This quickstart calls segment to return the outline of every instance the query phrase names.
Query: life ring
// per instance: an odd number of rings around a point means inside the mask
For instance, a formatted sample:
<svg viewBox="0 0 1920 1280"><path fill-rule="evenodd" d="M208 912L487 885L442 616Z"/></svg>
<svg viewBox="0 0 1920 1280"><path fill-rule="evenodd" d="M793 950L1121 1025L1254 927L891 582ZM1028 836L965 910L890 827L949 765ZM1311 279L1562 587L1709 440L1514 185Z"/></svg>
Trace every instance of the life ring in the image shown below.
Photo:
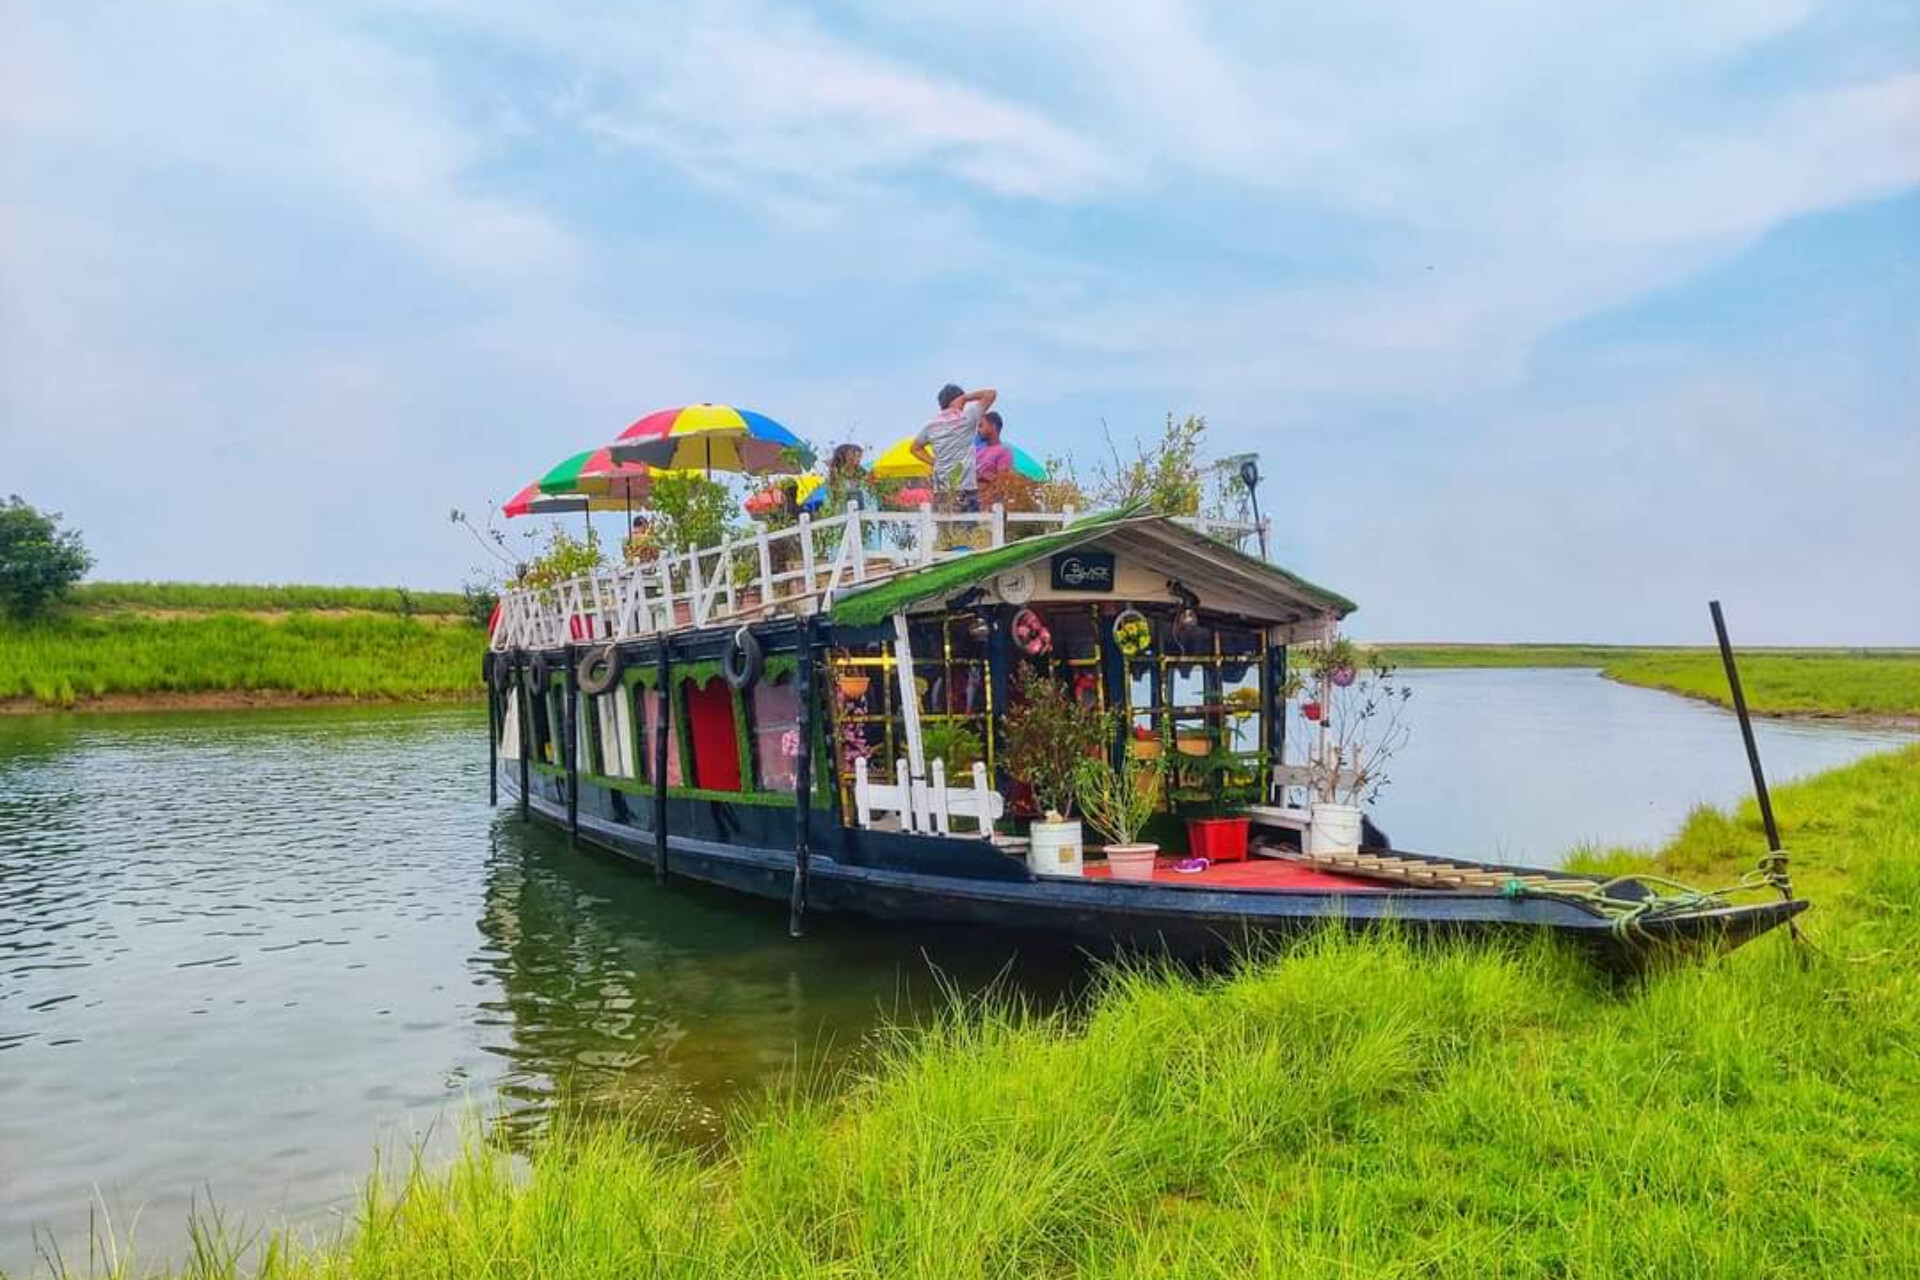
<svg viewBox="0 0 1920 1280"><path fill-rule="evenodd" d="M1050 629L1034 610L1027 608L1020 611L1014 618L1011 628L1012 641L1020 651L1030 657L1040 657L1051 653L1053 647Z"/></svg>
<svg viewBox="0 0 1920 1280"><path fill-rule="evenodd" d="M581 658L576 667L576 679L579 690L589 696L600 696L612 690L618 683L624 669L623 655L617 643L608 643L588 650Z"/></svg>
<svg viewBox="0 0 1920 1280"><path fill-rule="evenodd" d="M489 687L498 693L505 693L512 685L517 665L518 654L512 652L498 651L487 654L487 665L484 674L485 680Z"/></svg>
<svg viewBox="0 0 1920 1280"><path fill-rule="evenodd" d="M761 675L764 663L764 656L759 642L749 628L742 626L728 638L721 660L721 672L728 685L737 691L743 691L753 684Z"/></svg>

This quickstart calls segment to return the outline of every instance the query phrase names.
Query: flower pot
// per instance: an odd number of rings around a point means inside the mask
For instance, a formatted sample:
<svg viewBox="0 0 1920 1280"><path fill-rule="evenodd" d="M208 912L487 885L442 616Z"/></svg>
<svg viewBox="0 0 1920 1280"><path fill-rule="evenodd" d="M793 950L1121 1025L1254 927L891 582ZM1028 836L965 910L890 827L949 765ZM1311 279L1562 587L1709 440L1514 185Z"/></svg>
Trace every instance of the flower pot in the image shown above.
<svg viewBox="0 0 1920 1280"><path fill-rule="evenodd" d="M1107 845L1103 851L1109 868L1109 874L1111 879L1140 882L1149 881L1153 878L1159 846L1152 844L1126 844L1122 845Z"/></svg>
<svg viewBox="0 0 1920 1280"><path fill-rule="evenodd" d="M1183 736L1176 739L1176 748L1181 754L1193 757L1203 757L1209 755L1211 751L1211 743L1209 739L1203 736Z"/></svg>
<svg viewBox="0 0 1920 1280"><path fill-rule="evenodd" d="M865 697L870 688L871 678L864 675L857 676L843 676L839 678L838 687L842 696L849 701L859 701Z"/></svg>
<svg viewBox="0 0 1920 1280"><path fill-rule="evenodd" d="M1244 861L1247 857L1251 819L1244 817L1211 817L1188 819L1189 856L1207 859L1212 862Z"/></svg>
<svg viewBox="0 0 1920 1280"><path fill-rule="evenodd" d="M1141 760L1152 760L1160 758L1163 752L1162 743L1156 739L1135 739L1129 743L1129 752L1133 758Z"/></svg>
<svg viewBox="0 0 1920 1280"><path fill-rule="evenodd" d="M1356 853L1360 847L1363 812L1359 806L1316 801L1310 805L1310 820L1307 835L1307 852L1312 853Z"/></svg>
<svg viewBox="0 0 1920 1280"><path fill-rule="evenodd" d="M1083 874L1083 825L1077 820L1054 822L1037 820L1030 824L1027 862L1029 870L1036 876L1067 877L1077 878Z"/></svg>

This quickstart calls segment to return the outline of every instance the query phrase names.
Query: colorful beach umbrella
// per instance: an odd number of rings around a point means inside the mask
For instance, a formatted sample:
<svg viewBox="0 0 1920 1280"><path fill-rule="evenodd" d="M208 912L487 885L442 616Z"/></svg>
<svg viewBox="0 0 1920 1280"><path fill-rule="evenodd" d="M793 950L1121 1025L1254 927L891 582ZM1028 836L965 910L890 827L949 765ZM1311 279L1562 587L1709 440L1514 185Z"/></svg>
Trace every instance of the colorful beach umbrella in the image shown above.
<svg viewBox="0 0 1920 1280"><path fill-rule="evenodd" d="M931 468L917 459L911 452L913 437L907 437L888 447L872 467L875 478L888 479L927 477L931 475ZM1014 467L1017 474L1037 482L1045 482L1049 477L1046 467L1019 447L1009 445Z"/></svg>
<svg viewBox="0 0 1920 1280"><path fill-rule="evenodd" d="M714 470L759 474L800 472L813 463L813 451L792 431L762 413L725 405L703 403L655 412L634 422L609 445L610 454L618 461L643 464L657 469Z"/></svg>
<svg viewBox="0 0 1920 1280"><path fill-rule="evenodd" d="M651 486L654 473L646 466L615 461L605 447L575 454L548 471L536 484L542 492L551 496L570 495L619 499L626 502L643 503Z"/></svg>
<svg viewBox="0 0 1920 1280"><path fill-rule="evenodd" d="M589 498L577 496L555 496L543 494L537 482L526 486L503 505L502 514L508 518L517 518L531 515L546 515L567 514L588 509Z"/></svg>

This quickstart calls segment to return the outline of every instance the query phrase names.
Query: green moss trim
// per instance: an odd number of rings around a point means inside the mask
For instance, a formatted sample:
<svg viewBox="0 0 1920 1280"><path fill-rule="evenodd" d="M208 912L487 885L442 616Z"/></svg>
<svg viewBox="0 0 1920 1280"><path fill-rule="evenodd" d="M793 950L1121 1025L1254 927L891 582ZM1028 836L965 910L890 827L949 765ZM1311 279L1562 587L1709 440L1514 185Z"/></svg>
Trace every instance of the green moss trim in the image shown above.
<svg viewBox="0 0 1920 1280"><path fill-rule="evenodd" d="M784 793L757 791L728 791L676 786L668 788L669 799L691 799L746 804L767 807L795 807L795 797ZM652 797L655 788L641 780L613 777L597 774L582 774L582 780L612 790Z"/></svg>

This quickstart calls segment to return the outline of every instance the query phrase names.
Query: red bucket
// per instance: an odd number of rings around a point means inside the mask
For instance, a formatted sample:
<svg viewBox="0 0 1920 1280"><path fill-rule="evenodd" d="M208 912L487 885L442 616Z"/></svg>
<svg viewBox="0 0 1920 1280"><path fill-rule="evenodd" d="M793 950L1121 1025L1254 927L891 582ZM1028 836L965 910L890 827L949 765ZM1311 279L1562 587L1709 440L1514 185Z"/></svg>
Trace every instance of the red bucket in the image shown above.
<svg viewBox="0 0 1920 1280"><path fill-rule="evenodd" d="M1190 818L1187 823L1190 856L1206 858L1214 862L1244 861L1248 854L1250 819L1245 817Z"/></svg>

